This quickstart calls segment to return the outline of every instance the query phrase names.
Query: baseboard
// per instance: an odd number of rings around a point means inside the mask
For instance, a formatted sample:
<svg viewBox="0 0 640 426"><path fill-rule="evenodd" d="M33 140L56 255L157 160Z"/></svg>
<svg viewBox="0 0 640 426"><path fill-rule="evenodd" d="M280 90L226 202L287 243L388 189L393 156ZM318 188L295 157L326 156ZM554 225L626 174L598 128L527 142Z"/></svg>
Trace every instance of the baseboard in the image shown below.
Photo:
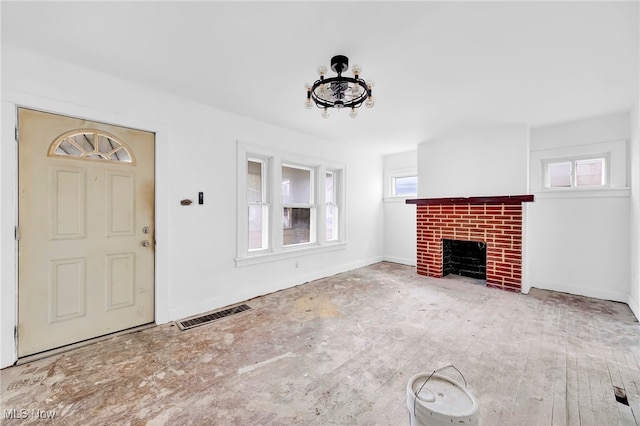
<svg viewBox="0 0 640 426"><path fill-rule="evenodd" d="M175 321L235 304L257 297L293 287L316 280L363 267L380 262L384 260L383 255L370 258L359 261L311 272L307 274L287 276L283 279L266 284L263 282L260 288L252 287L224 298L218 297L182 306L169 309L169 321Z"/></svg>
<svg viewBox="0 0 640 426"><path fill-rule="evenodd" d="M341 265L310 273L302 276L302 282L299 278L292 281L296 282L294 283L284 284L289 281L283 282L284 287L282 288L288 288L297 285L334 275L367 266L373 264L381 262L384 260L383 255L370 258L347 264Z"/></svg>
<svg viewBox="0 0 640 426"><path fill-rule="evenodd" d="M409 266L416 266L417 264L416 259L405 258L392 256L384 256L383 260L389 262L401 264Z"/></svg>
<svg viewBox="0 0 640 426"><path fill-rule="evenodd" d="M635 315L636 319L640 321L640 308L638 302L631 297L631 295L629 295L628 299L628 303L627 303L634 315Z"/></svg>
<svg viewBox="0 0 640 426"><path fill-rule="evenodd" d="M613 290L605 290L593 288L573 286L565 284L540 281L536 281L531 284L532 288L544 289L589 297L605 300L610 300L627 304L629 297L627 293Z"/></svg>

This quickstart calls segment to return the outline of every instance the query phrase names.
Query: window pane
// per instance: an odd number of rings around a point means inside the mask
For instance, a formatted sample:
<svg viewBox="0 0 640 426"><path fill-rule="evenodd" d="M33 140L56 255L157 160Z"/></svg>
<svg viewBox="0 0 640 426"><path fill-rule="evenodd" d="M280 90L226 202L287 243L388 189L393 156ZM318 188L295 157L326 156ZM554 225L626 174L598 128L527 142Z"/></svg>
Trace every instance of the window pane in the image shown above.
<svg viewBox="0 0 640 426"><path fill-rule="evenodd" d="M558 162L556 163L549 163L547 167L549 179L549 187L571 187L571 162Z"/></svg>
<svg viewBox="0 0 640 426"><path fill-rule="evenodd" d="M417 195L417 176L404 176L402 177L393 177L393 195Z"/></svg>
<svg viewBox="0 0 640 426"><path fill-rule="evenodd" d="M325 191L325 199L326 203L331 204L335 203L334 180L334 173L330 172L326 172Z"/></svg>
<svg viewBox="0 0 640 426"><path fill-rule="evenodd" d="M69 136L68 139L74 142L86 152L92 152L95 150L94 143L94 133L80 133L73 135Z"/></svg>
<svg viewBox="0 0 640 426"><path fill-rule="evenodd" d="M283 204L309 204L311 201L311 171L306 169L294 168L296 167L282 166L282 200Z"/></svg>
<svg viewBox="0 0 640 426"><path fill-rule="evenodd" d="M306 243L310 242L311 228L311 208L295 208L285 207L283 210L283 242L285 246L288 245Z"/></svg>
<svg viewBox="0 0 640 426"><path fill-rule="evenodd" d="M112 155L111 153L110 159L114 161L128 162L130 163L131 162L131 158L127 150L121 147L120 148L116 150Z"/></svg>
<svg viewBox="0 0 640 426"><path fill-rule="evenodd" d="M102 135L98 134L98 141L97 143L98 147L98 151L102 153L109 153L120 144L105 135Z"/></svg>
<svg viewBox="0 0 640 426"><path fill-rule="evenodd" d="M329 241L338 240L338 206L336 206L336 198L335 187L336 181L334 172L326 172L325 189L326 212L325 235L325 240Z"/></svg>
<svg viewBox="0 0 640 426"><path fill-rule="evenodd" d="M67 140L65 139L59 144L55 151L55 154L60 155L81 156L82 154L83 153Z"/></svg>
<svg viewBox="0 0 640 426"><path fill-rule="evenodd" d="M604 158L595 158L597 159L576 160L576 186L600 185L604 185Z"/></svg>
<svg viewBox="0 0 640 426"><path fill-rule="evenodd" d="M263 201L262 186L262 164L261 162L249 160L247 166L248 171L247 178L247 201L250 203L259 203Z"/></svg>
<svg viewBox="0 0 640 426"><path fill-rule="evenodd" d="M338 206L327 206L326 211L326 240L329 241L338 240Z"/></svg>
<svg viewBox="0 0 640 426"><path fill-rule="evenodd" d="M248 246L249 250L258 250L267 248L267 222L268 224L267 216L268 214L266 206L256 205L250 205L248 208Z"/></svg>

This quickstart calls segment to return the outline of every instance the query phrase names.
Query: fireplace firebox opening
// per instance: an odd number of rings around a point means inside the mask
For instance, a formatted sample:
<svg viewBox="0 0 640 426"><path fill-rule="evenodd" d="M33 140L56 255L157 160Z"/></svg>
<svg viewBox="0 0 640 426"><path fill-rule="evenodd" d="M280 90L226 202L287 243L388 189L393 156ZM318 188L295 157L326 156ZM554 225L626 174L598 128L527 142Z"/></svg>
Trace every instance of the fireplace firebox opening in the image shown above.
<svg viewBox="0 0 640 426"><path fill-rule="evenodd" d="M454 274L477 279L486 280L486 242L454 240L442 239L443 249L443 276L450 274Z"/></svg>

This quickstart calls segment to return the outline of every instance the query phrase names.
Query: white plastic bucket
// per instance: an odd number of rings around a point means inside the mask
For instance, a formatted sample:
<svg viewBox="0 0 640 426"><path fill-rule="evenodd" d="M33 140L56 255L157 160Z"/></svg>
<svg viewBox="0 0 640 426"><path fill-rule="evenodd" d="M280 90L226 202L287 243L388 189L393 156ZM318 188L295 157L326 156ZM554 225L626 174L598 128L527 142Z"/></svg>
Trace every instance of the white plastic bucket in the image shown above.
<svg viewBox="0 0 640 426"><path fill-rule="evenodd" d="M407 385L407 405L410 416L410 426L477 425L479 412L478 402L472 393L464 386L454 380L439 374L431 373L420 373L411 377Z"/></svg>

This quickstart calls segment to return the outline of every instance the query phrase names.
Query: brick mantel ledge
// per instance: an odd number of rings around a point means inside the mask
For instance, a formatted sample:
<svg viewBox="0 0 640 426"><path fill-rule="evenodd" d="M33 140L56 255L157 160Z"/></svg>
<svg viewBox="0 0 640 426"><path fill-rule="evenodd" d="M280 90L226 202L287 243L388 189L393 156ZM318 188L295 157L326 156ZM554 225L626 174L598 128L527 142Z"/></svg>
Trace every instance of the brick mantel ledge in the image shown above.
<svg viewBox="0 0 640 426"><path fill-rule="evenodd" d="M406 204L425 205L444 205L467 204L519 204L523 202L534 202L534 195L511 195L509 196L492 196L470 197L458 197L436 198L406 199Z"/></svg>

